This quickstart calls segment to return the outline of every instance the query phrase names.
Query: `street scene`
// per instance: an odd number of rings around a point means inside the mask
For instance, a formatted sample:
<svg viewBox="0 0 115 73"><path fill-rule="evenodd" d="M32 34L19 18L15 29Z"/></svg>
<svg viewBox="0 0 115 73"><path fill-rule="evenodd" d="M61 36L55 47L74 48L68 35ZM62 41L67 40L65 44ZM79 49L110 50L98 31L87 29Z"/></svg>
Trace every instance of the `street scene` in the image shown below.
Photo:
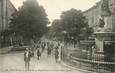
<svg viewBox="0 0 115 73"><path fill-rule="evenodd" d="M81 0L47 0L0 0L0 73L115 73L115 0Z"/></svg>
<svg viewBox="0 0 115 73"><path fill-rule="evenodd" d="M1 73L77 73L75 72L80 73L86 73L78 70L72 69L72 68L67 66L63 64L56 63L54 57L52 56L49 58L47 58L47 54L46 56L45 52L43 53L41 58L40 59L39 61L37 58L37 57L32 58L30 62L30 66L29 70L25 70L25 65L23 59L22 61L23 57L23 52L18 52L18 54L16 53L10 53L5 55L0 58L1 59L3 59Z"/></svg>

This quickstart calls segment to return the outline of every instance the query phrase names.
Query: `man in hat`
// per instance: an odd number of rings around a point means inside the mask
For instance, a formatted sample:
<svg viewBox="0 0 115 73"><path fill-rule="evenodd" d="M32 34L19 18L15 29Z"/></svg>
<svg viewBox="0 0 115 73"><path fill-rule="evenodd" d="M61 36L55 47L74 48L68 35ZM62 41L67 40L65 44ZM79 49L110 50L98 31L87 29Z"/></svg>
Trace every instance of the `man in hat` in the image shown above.
<svg viewBox="0 0 115 73"><path fill-rule="evenodd" d="M29 48L26 48L26 52L25 50L24 55L25 67L28 71L29 69L30 63L30 59L31 55L30 57L30 52Z"/></svg>

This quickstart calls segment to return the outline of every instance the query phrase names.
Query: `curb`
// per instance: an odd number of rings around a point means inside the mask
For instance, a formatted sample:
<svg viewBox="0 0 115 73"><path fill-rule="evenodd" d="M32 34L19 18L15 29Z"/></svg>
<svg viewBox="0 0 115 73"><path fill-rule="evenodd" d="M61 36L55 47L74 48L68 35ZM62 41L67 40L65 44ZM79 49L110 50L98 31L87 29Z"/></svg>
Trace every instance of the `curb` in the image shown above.
<svg viewBox="0 0 115 73"><path fill-rule="evenodd" d="M65 64L67 63L61 62L61 64L72 69L80 71L84 73L96 73L98 72L86 71L88 70L79 69L71 65L72 66Z"/></svg>

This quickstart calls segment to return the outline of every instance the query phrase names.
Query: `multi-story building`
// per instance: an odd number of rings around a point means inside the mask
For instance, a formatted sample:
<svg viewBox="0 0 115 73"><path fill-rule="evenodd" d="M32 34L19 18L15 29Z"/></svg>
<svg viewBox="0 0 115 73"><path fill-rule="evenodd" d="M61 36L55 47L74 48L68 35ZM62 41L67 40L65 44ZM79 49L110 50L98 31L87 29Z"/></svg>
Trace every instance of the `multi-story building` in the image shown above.
<svg viewBox="0 0 115 73"><path fill-rule="evenodd" d="M89 23L90 27L95 27L97 24L100 13L100 3L102 2L98 2L97 4L84 12L84 17L85 15L88 21L88 25Z"/></svg>
<svg viewBox="0 0 115 73"><path fill-rule="evenodd" d="M84 17L85 15L88 21L89 26L94 28L94 31L97 31L99 20L101 16L102 12L101 8L102 0L97 3L95 4L97 5L95 5L89 9L84 12ZM115 26L115 0L109 0L109 8L112 13L112 17L111 15L108 21L107 20L108 24L111 24L106 27L111 27Z"/></svg>
<svg viewBox="0 0 115 73"><path fill-rule="evenodd" d="M12 19L12 15L16 10L16 9L10 1L11 0L0 0L0 34L3 30L8 29L10 21L11 17Z"/></svg>

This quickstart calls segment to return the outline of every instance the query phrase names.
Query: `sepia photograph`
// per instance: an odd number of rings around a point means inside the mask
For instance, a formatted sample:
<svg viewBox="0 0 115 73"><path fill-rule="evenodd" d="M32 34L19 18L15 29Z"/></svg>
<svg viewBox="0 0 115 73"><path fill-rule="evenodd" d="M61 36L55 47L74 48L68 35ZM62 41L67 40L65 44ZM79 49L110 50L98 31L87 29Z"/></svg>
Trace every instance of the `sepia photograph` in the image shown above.
<svg viewBox="0 0 115 73"><path fill-rule="evenodd" d="M115 0L0 0L0 73L115 73Z"/></svg>

